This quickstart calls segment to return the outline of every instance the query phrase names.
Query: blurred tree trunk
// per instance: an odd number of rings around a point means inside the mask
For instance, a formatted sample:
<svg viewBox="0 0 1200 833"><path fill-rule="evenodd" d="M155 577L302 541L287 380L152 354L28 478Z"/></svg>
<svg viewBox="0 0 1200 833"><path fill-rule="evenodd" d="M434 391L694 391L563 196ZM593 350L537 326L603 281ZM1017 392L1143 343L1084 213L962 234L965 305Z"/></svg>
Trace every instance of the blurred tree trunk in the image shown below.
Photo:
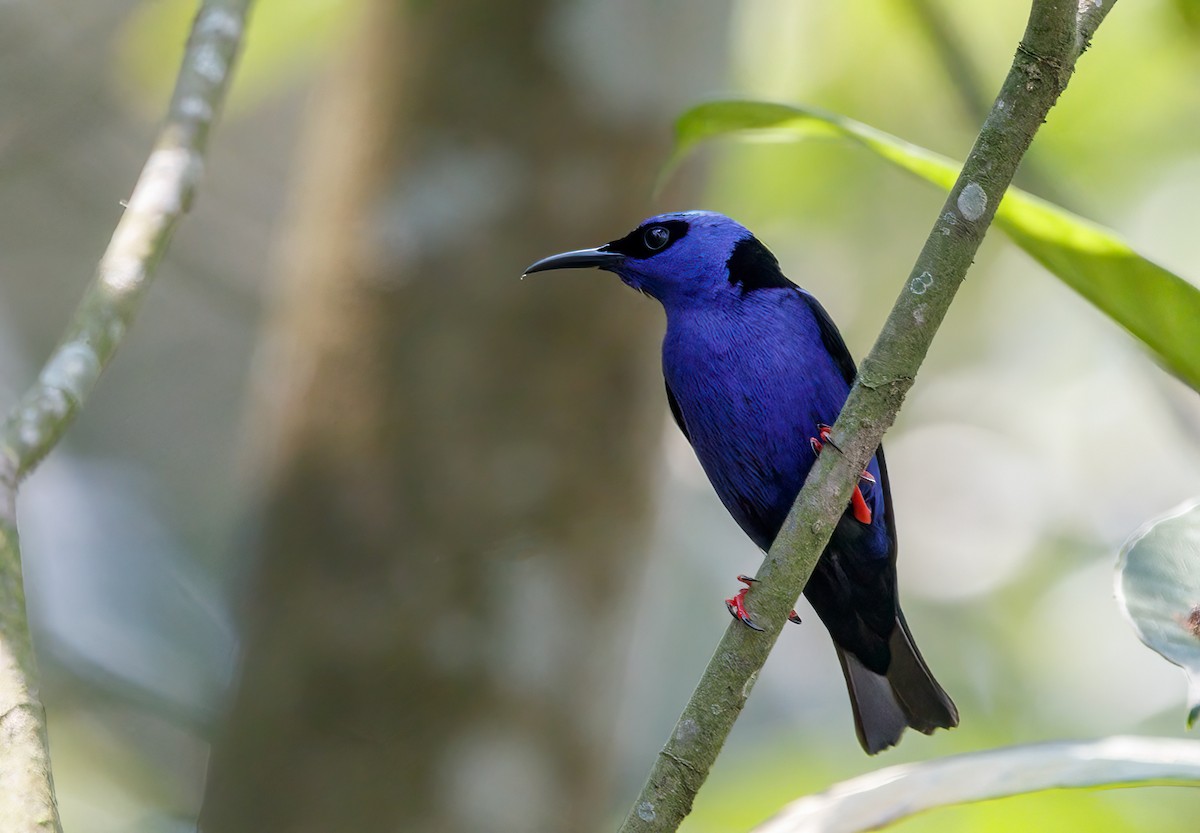
<svg viewBox="0 0 1200 833"><path fill-rule="evenodd" d="M605 274L517 280L523 267L538 256L620 235L640 217L659 160L665 119L607 118L555 68L547 54L557 4L542 0L403 3L370 0L360 30L319 94L302 157L299 199L258 369L250 451L262 500L255 536L257 571L248 608L239 686L213 756L202 824L206 833L328 831L568 831L598 829L613 808L607 775L615 700L612 682L628 633L620 625L648 517L655 444L663 423L652 308Z"/></svg>

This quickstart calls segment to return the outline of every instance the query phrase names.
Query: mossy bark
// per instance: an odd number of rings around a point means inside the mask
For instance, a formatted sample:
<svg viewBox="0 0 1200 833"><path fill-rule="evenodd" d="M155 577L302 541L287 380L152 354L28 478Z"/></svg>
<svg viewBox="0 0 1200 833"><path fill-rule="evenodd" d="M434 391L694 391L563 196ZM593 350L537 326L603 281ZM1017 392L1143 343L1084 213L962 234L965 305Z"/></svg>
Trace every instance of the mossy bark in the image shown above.
<svg viewBox="0 0 1200 833"><path fill-rule="evenodd" d="M156 269L200 182L209 132L228 90L251 0L209 0L200 5L164 125L95 274L61 340L44 365L35 383L8 412L0 434L0 829L8 833L41 833L61 830L54 794L44 712L38 693L38 677L26 611L15 507L19 484L60 441L84 405L99 376L111 360L147 294Z"/></svg>

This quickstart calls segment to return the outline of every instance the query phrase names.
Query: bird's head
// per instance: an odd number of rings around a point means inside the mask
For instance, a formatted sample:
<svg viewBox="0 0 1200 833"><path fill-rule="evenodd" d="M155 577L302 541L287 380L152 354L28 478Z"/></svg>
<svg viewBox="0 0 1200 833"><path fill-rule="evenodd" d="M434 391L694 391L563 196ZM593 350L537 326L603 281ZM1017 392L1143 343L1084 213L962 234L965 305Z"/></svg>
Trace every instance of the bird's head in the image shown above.
<svg viewBox="0 0 1200 833"><path fill-rule="evenodd" d="M657 299L669 309L687 305L690 301L708 302L717 297L736 297L754 289L795 286L781 273L775 256L743 226L726 216L715 212L693 211L663 214L647 219L625 236L596 248L566 252L539 260L525 270L525 274L564 268L598 268L616 273L624 283Z"/></svg>

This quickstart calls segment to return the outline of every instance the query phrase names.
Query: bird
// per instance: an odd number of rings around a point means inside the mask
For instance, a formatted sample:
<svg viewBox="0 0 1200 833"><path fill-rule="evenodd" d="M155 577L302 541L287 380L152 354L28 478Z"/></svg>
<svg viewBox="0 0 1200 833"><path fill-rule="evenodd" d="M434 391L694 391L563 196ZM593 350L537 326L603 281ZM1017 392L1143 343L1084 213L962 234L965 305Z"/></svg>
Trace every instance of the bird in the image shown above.
<svg viewBox="0 0 1200 833"><path fill-rule="evenodd" d="M599 247L565 252L538 260L525 270L525 275L568 268L596 268L615 274L624 284L658 301L667 313L661 360L669 409L725 508L744 532L764 552L770 548L846 400L857 373L855 362L833 320L815 297L785 276L775 255L745 227L722 213L688 210L652 216L624 236ZM927 734L959 724L958 709L930 671L914 641L897 599L897 536L886 463L881 445L867 465L803 593L832 637L850 697L856 734L865 752L873 755L896 744L907 727ZM748 627L759 629L743 603L754 578L737 576L746 587L725 602L731 614Z"/></svg>

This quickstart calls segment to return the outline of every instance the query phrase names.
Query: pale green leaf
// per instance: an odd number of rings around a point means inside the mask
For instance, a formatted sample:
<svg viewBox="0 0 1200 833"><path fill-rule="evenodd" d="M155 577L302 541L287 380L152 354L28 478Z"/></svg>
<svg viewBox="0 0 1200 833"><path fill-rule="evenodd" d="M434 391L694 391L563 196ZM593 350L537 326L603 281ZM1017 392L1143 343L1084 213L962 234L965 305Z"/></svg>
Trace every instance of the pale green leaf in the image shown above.
<svg viewBox="0 0 1200 833"><path fill-rule="evenodd" d="M858 833L882 828L916 814L948 806L1053 789L1099 787L1128 787L1159 784L1200 785L1200 742L1165 738L1111 737L1096 741L1035 744L986 751L885 768L836 784L825 791L796 800L766 822L754 828L753 833Z"/></svg>
<svg viewBox="0 0 1200 833"><path fill-rule="evenodd" d="M1189 679L1188 727L1192 726L1200 715L1200 499L1188 503L1173 513L1149 523L1126 543L1120 556L1117 573L1117 596L1119 604L1144 643L1167 659L1183 668Z"/></svg>
<svg viewBox="0 0 1200 833"><path fill-rule="evenodd" d="M1137 253L1112 231L1018 189L1010 188L997 210L995 222L1027 253L1146 345L1165 368L1196 390L1200 390L1200 289ZM854 141L888 161L944 189L951 188L961 167L960 163L856 121L817 109L754 101L727 101L702 104L684 113L677 121L675 148L668 172L700 142L720 136L747 132L767 138L786 139L840 138Z"/></svg>

